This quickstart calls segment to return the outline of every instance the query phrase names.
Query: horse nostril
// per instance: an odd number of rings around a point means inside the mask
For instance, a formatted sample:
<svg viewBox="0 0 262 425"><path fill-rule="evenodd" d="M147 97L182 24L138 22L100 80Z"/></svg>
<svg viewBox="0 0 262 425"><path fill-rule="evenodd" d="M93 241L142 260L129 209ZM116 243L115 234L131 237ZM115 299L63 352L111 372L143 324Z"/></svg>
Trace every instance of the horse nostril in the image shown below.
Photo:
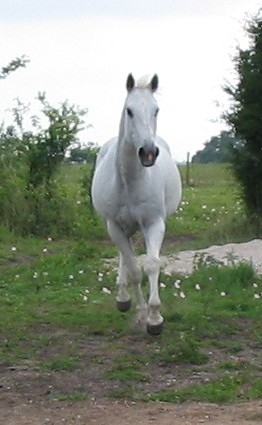
<svg viewBox="0 0 262 425"><path fill-rule="evenodd" d="M157 147L156 146L155 157L158 157L159 153L159 148Z"/></svg>
<svg viewBox="0 0 262 425"><path fill-rule="evenodd" d="M139 157L141 158L145 155L145 151L143 147L140 147L138 151Z"/></svg>

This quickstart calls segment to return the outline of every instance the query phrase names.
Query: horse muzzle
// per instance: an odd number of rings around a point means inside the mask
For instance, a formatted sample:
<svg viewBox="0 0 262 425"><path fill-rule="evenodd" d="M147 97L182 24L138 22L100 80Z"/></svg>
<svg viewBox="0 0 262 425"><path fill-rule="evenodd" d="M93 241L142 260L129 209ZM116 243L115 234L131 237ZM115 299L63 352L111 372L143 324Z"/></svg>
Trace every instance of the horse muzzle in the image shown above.
<svg viewBox="0 0 262 425"><path fill-rule="evenodd" d="M156 145L151 146L153 145L149 146L140 147L138 151L138 155L140 159L142 165L146 167L149 167L154 165L157 158L159 154L159 149Z"/></svg>

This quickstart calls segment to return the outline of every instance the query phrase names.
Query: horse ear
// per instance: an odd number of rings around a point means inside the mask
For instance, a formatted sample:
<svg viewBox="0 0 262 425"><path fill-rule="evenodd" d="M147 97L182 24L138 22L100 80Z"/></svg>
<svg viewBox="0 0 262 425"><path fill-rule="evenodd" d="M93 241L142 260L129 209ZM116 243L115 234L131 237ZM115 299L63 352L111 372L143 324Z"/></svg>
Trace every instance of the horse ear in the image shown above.
<svg viewBox="0 0 262 425"><path fill-rule="evenodd" d="M130 73L127 78L126 85L127 91L129 92L134 88L135 82L134 78L132 74L133 73Z"/></svg>
<svg viewBox="0 0 262 425"><path fill-rule="evenodd" d="M149 85L150 88L152 92L154 92L158 89L159 79L157 74L155 74L152 79Z"/></svg>

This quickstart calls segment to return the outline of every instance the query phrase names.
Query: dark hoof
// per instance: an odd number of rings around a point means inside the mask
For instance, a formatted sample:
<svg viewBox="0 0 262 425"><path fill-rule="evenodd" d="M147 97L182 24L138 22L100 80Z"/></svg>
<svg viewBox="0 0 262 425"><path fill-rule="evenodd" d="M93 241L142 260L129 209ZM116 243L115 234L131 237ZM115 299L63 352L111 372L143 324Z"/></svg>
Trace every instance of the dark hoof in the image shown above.
<svg viewBox="0 0 262 425"><path fill-rule="evenodd" d="M117 301L116 303L118 310L122 312L126 312L130 310L131 306L131 300L127 300L129 301Z"/></svg>
<svg viewBox="0 0 262 425"><path fill-rule="evenodd" d="M160 324L156 325L150 325L148 322L147 326L147 330L148 334L152 335L153 336L159 335L161 334L163 330L164 325L163 322L164 324L163 320Z"/></svg>

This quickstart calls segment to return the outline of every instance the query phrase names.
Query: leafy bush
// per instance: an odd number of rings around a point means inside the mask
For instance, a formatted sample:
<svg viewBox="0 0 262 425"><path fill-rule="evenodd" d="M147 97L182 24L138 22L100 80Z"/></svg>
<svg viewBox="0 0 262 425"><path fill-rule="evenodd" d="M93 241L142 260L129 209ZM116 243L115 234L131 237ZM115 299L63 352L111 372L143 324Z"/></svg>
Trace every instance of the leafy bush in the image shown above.
<svg viewBox="0 0 262 425"><path fill-rule="evenodd" d="M82 118L87 112L65 102L58 108L52 106L48 103L44 94L39 94L38 98L43 108L42 113L48 122L47 127L43 128L38 117L30 117L33 130L26 131L23 126L25 117L29 109L18 100L15 108L13 108L14 124L6 128L2 125L0 129L0 216L2 223L15 233L23 235L32 234L38 235L59 234L72 234L77 227L73 224L77 221L77 205L72 195L64 183L59 177L60 166L64 161L67 150L79 141L77 136L84 123Z"/></svg>

